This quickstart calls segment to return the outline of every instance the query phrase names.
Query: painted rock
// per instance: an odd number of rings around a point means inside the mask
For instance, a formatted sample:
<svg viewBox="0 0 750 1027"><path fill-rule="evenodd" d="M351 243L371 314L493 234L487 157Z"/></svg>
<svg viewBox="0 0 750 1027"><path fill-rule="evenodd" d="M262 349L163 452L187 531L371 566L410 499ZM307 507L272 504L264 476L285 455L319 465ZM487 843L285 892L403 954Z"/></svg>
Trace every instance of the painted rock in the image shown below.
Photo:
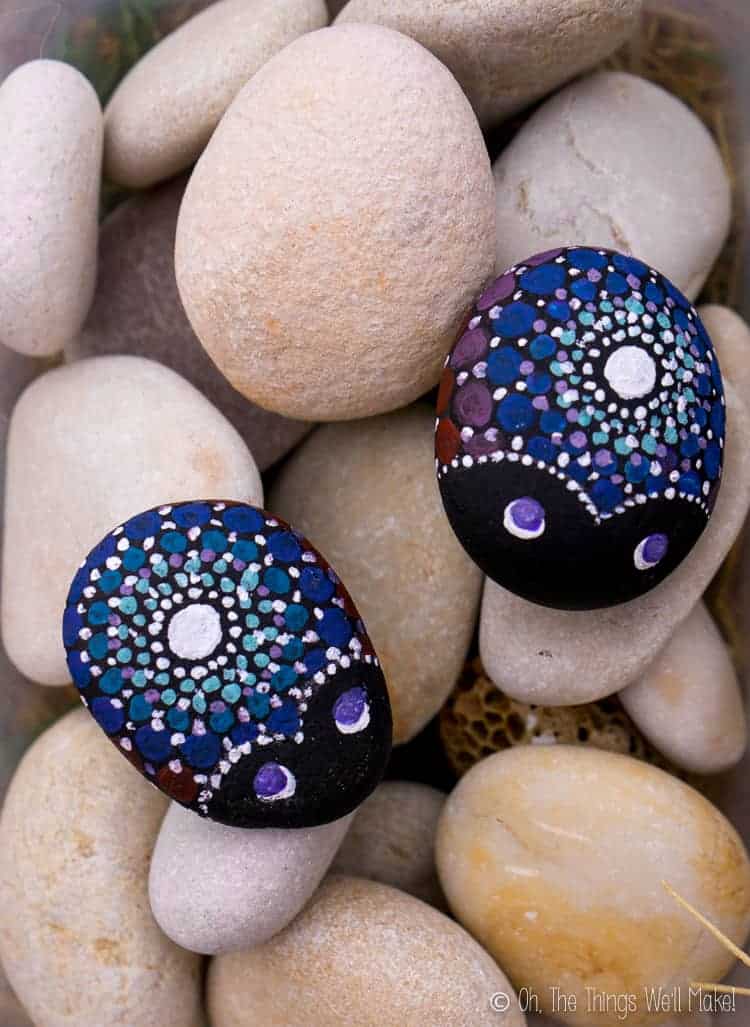
<svg viewBox="0 0 750 1027"><path fill-rule="evenodd" d="M681 563L705 528L718 494L723 459L725 402L717 355L693 306L665 277L636 259L603 249L572 247L539 254L506 270L478 299L466 329L447 358L438 398L436 465L443 502L454 531L471 556L493 581L525 598L544 605L572 609L598 608L633 599L654 587Z"/></svg>
<svg viewBox="0 0 750 1027"><path fill-rule="evenodd" d="M326 561L307 540L284 522L253 506L229 502L199 501L147 510L117 527L92 550L72 582L62 623L69 670L91 715L137 769L174 800L206 817L237 827L306 827L335 820L354 809L378 784L390 751L391 715L383 674L371 643L350 596Z"/></svg>

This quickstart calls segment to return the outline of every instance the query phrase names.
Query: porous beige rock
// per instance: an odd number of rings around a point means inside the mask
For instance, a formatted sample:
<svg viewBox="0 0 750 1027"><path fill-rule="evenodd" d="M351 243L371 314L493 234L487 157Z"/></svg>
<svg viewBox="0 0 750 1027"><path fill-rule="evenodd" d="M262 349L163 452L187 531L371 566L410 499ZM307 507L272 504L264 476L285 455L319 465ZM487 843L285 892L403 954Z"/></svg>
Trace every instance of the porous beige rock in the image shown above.
<svg viewBox="0 0 750 1027"><path fill-rule="evenodd" d="M702 122L679 99L647 80L622 72L598 72L572 84L544 104L523 127L494 164L497 216L497 266L499 271L535 253L574 241L608 247L639 257L667 276L691 299L697 295L722 247L730 222L730 184L718 148Z"/></svg>
<svg viewBox="0 0 750 1027"><path fill-rule="evenodd" d="M301 915L284 931L266 944L249 951L220 956L211 962L207 984L207 1003L213 1027L253 1027L260 1023L271 1025L303 1024L310 1027L425 1027L523 1027L525 1020L512 989L501 970L469 935L452 920L411 896L375 882L335 876L326 880ZM492 1010L490 996L502 992L508 995L509 1007L506 1012Z"/></svg>
<svg viewBox="0 0 750 1027"><path fill-rule="evenodd" d="M385 781L366 799L355 815L353 823L333 861L330 871L372 880L393 886L440 909L445 905L435 868L434 845L438 819L446 799L443 793L427 785L409 781Z"/></svg>
<svg viewBox="0 0 750 1027"><path fill-rule="evenodd" d="M742 317L732 309L718 304L708 304L698 307L698 313L718 353L720 367L724 376L733 382L745 401L750 401L750 328Z"/></svg>
<svg viewBox="0 0 750 1027"><path fill-rule="evenodd" d="M460 782L447 801L438 827L437 864L448 902L460 921L502 966L518 988L526 985L539 995L543 1011L550 1013L553 986L577 999L577 1008L565 1017L566 1024L614 1027L623 1022L621 1009L599 1005L585 989L591 986L602 996L634 995L626 1021L636 1026L659 1023L660 1014L647 1011L644 988L678 989L687 1010L690 981L720 981L734 962L731 954L675 901L662 884L666 881L736 942L743 945L750 928L750 859L736 831L711 803L677 778L631 757L570 746L527 746L498 753L477 764Z"/></svg>
<svg viewBox="0 0 750 1027"><path fill-rule="evenodd" d="M317 545L337 570L356 603L383 667L392 705L395 743L408 741L436 714L458 677L474 630L482 576L455 538L444 515L435 479L433 452L433 415L427 406L419 405L374 419L317 428L283 466L270 492L269 508L293 524Z"/></svg>
<svg viewBox="0 0 750 1027"><path fill-rule="evenodd" d="M39 59L18 67L0 86L0 122L3 138L3 155L0 165L0 343L33 357L56 354L79 329L88 309L95 285L98 204L102 148L102 116L97 96L88 81L69 64Z"/></svg>
<svg viewBox="0 0 750 1027"><path fill-rule="evenodd" d="M220 0L194 16L148 51L123 79L110 100L105 111L105 174L114 182L130 188L144 188L177 173L195 162L235 95L266 61L299 36L326 25L329 17L323 0Z"/></svg>
<svg viewBox="0 0 750 1027"><path fill-rule="evenodd" d="M86 710L75 710L49 730L28 750L11 784L0 820L0 957L9 979L37 1027L78 1027L114 1023L152 1027L199 1027L201 994L200 959L177 947L160 932L149 909L146 885L149 859L167 799L144 781L108 741Z"/></svg>
<svg viewBox="0 0 750 1027"><path fill-rule="evenodd" d="M545 705L571 705L593 701L619 690L638 679L698 601L738 535L750 505L750 452L745 441L750 437L750 413L730 382L725 383L728 415L726 446L722 483L712 517L691 553L660 585L635 600L605 609L586 611L556 610L535 605L486 580L480 617L480 655L488 675L500 689L519 701Z"/></svg>
<svg viewBox="0 0 750 1027"><path fill-rule="evenodd" d="M565 0L561 3L551 3L547 0L475 0L471 3L457 3L453 0L349 0L335 22L365 22L381 24L413 37L438 57L456 76L484 127L489 127L602 60L620 46L636 30L643 0Z"/></svg>
<svg viewBox="0 0 750 1027"><path fill-rule="evenodd" d="M129 516L164 502L210 497L262 503L263 492L257 467L239 435L217 410L186 381L164 366L136 356L97 357L53 370L36 379L21 396L11 418L8 441L4 552L0 593L3 637L10 658L25 675L43 684L62 684L70 681L61 636L61 615L72 576L91 548L101 537Z"/></svg>
<svg viewBox="0 0 750 1027"><path fill-rule="evenodd" d="M65 349L66 359L122 353L154 358L184 376L222 412L244 438L261 472L275 462L311 430L309 423L287 419L254 405L238 393L217 369L194 334L180 301L174 270L174 241L178 211L187 179L181 178L128 200L113 211L102 225L99 243L99 271L94 299L82 332Z"/></svg>
<svg viewBox="0 0 750 1027"><path fill-rule="evenodd" d="M729 652L705 605L701 601L678 628L641 677L619 693L619 698L632 719L649 741L680 768L700 774L716 773L728 769L741 759L747 744L747 726L742 695Z"/></svg>
<svg viewBox="0 0 750 1027"><path fill-rule="evenodd" d="M250 948L263 943L284 928L298 914L318 886L351 822L350 816L317 827L301 829L256 829L234 828L205 819L172 802L161 827L153 855L149 879L149 897L156 922L174 942L191 951L212 954Z"/></svg>
<svg viewBox="0 0 750 1027"><path fill-rule="evenodd" d="M447 69L415 41L380 26L344 25L305 35L276 56L245 86L223 118L190 179L179 216L175 246L178 288L195 332L220 369L239 391L264 407L283 414L315 420L338 420L372 415L408 404L436 383L444 359L475 296L492 271L494 255L493 185L485 143L468 101Z"/></svg>

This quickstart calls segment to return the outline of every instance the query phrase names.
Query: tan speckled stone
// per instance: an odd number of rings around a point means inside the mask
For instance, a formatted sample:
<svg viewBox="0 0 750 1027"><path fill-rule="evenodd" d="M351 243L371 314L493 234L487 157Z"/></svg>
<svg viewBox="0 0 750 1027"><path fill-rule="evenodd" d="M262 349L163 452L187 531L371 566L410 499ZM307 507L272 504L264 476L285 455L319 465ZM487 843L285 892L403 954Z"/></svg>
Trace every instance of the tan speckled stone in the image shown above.
<svg viewBox="0 0 750 1027"><path fill-rule="evenodd" d="M115 91L105 110L105 173L112 181L130 188L143 188L173 175L194 163L236 94L267 60L299 36L327 24L328 16L324 0L219 0L187 21L153 48L132 68Z"/></svg>
<svg viewBox="0 0 750 1027"><path fill-rule="evenodd" d="M98 203L102 147L102 116L97 96L88 81L70 65L58 61L36 60L19 67L0 85L0 119L3 153L0 162L0 342L31 357L56 354L79 329L86 314L95 286Z"/></svg>
<svg viewBox="0 0 750 1027"><path fill-rule="evenodd" d="M381 882L406 892L438 908L443 908L445 903L435 869L434 844L437 824L445 799L444 793L427 785L409 781L385 781L367 798L356 813L353 823L331 866L331 871Z"/></svg>
<svg viewBox="0 0 750 1027"><path fill-rule="evenodd" d="M298 914L318 886L350 824L351 816L317 827L301 829L256 829L234 828L202 818L172 802L161 827L152 859L149 881L149 899L157 923L174 942L191 951L212 954L250 948L263 943L284 928Z"/></svg>
<svg viewBox="0 0 750 1027"><path fill-rule="evenodd" d="M750 402L750 328L743 318L730 308L717 304L707 304L698 307L698 313L718 353L722 374L733 382L746 402Z"/></svg>
<svg viewBox="0 0 750 1027"><path fill-rule="evenodd" d="M269 508L293 524L318 546L340 575L356 603L383 667L392 704L395 743L411 739L439 709L457 679L474 630L482 575L457 542L443 512L434 473L433 442L434 417L428 407L419 405L381 417L316 429L283 466L269 496Z"/></svg>
<svg viewBox="0 0 750 1027"><path fill-rule="evenodd" d="M735 765L741 758L747 745L747 727L742 696L729 652L704 604L700 602L678 628L661 651L639 679L619 693L619 698L635 723L654 746L681 768L700 774L716 773Z"/></svg>
<svg viewBox="0 0 750 1027"><path fill-rule="evenodd" d="M510 975L516 987L529 986L540 996L543 1011L549 1012L552 986L577 997L577 1010L564 1018L568 1024L616 1027L624 1021L613 1008L602 1011L591 1002L585 987L596 987L600 993L634 995L636 1006L624 1022L636 1026L659 1023L659 1015L647 1012L643 988L681 988L685 1010L689 981L720 981L733 963L733 957L663 889L665 880L738 944L743 944L750 928L750 860L738 835L718 810L701 795L671 775L630 757L569 746L526 746L489 756L463 777L447 801L438 827L437 860L441 881L454 914Z"/></svg>
<svg viewBox="0 0 750 1027"><path fill-rule="evenodd" d="M436 383L444 359L477 292L492 272L494 256L493 184L486 148L473 112L451 73L418 43L380 26L344 25L305 35L276 56L245 86L223 118L188 183L178 222L176 248L177 285L195 332L220 369L240 392L271 411L314 420L338 420L372 415L408 404Z"/></svg>
<svg viewBox="0 0 750 1027"><path fill-rule="evenodd" d="M544 608L520 598L486 579L480 619L480 654L487 673L499 688L519 701L548 705L571 705L592 701L620 690L640 677L702 595L738 535L750 505L750 413L730 382L726 382L727 416L726 452L721 488L712 517L691 553L663 583L635 600L603 610L573 611Z"/></svg>
<svg viewBox="0 0 750 1027"><path fill-rule="evenodd" d="M523 1027L525 1020L508 980L487 954L452 920L413 897L382 884L336 876L325 881L303 913L286 930L265 945L249 951L222 956L212 961L207 982L207 1003L213 1027L289 1027L292 1023L313 1027L505 1027ZM510 1008L505 1014L491 1009L489 997L502 990L510 996Z"/></svg>
<svg viewBox="0 0 750 1027"><path fill-rule="evenodd" d="M61 613L72 576L93 545L128 516L165 502L209 497L240 500L262 505L262 487L257 467L240 437L220 413L185 380L160 364L138 357L116 356L94 358L50 371L34 381L22 395L12 415L8 443L5 527L12 544L4 547L0 594L3 638L10 658L25 675L44 684L61 684L70 681L61 636Z"/></svg>
<svg viewBox="0 0 750 1027"><path fill-rule="evenodd" d="M310 424L285 418L252 404L234 389L214 365L193 332L180 301L174 274L174 241L178 211L186 181L183 177L123 203L102 224L99 245L99 271L94 299L81 334L65 348L66 359L73 360L85 356L128 354L154 358L182 375L200 391L227 417L247 443L261 472L281 457L309 432Z"/></svg>
<svg viewBox="0 0 750 1027"><path fill-rule="evenodd" d="M730 221L730 185L719 150L701 120L678 99L653 83L624 72L600 72L574 83L545 103L528 121L494 164L497 201L497 262L498 272L530 255L575 241L595 244L638 256L667 276L691 299L697 295L722 247Z"/></svg>
<svg viewBox="0 0 750 1027"><path fill-rule="evenodd" d="M551 4L550 0L474 0L470 4L448 0L349 0L335 23L364 22L381 24L413 37L438 57L453 73L468 96L483 127L489 127L602 60L620 46L636 30L643 0L565 0Z"/></svg>
<svg viewBox="0 0 750 1027"><path fill-rule="evenodd" d="M157 928L149 909L146 884L151 851L167 801L163 795L146 783L109 742L87 712L79 708L46 732L26 754L13 780L0 821L0 957L10 981L38 1027L78 1027L109 1024L136 1027L196 1027L200 1022L200 959L175 947Z"/></svg>

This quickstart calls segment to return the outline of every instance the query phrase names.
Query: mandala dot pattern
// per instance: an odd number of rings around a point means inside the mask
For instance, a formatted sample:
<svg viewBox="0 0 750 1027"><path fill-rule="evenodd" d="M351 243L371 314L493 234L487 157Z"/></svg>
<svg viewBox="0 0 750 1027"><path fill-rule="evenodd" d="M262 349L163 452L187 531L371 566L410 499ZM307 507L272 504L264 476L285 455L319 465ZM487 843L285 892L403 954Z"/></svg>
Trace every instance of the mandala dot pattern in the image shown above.
<svg viewBox="0 0 750 1027"><path fill-rule="evenodd" d="M725 403L720 370L714 348L693 306L664 276L635 258L599 248L572 247L552 250L530 258L504 272L479 297L466 328L446 360L438 394L435 448L437 474L445 509L458 538L476 563L497 583L537 603L564 608L594 608L634 599L662 581L692 549L712 512L720 485L725 433Z"/></svg>
<svg viewBox="0 0 750 1027"><path fill-rule="evenodd" d="M391 715L384 679L375 652L353 602L332 568L305 538L282 521L253 506L228 502L196 501L167 505L140 513L113 530L92 550L72 581L63 618L63 637L70 672L85 705L110 739L144 776L175 800L200 814L236 827L302 827L328 822L353 810L381 779L391 748Z"/></svg>

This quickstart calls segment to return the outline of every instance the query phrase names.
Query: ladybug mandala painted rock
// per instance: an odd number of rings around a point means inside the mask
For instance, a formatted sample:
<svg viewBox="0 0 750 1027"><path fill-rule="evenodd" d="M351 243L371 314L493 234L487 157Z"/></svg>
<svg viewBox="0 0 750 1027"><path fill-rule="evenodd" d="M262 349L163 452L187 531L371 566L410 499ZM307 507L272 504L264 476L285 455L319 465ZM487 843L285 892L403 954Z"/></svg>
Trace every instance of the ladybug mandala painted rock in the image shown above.
<svg viewBox="0 0 750 1027"><path fill-rule="evenodd" d="M349 594L325 560L304 537L277 518L252 506L230 502L198 501L167 505L136 515L110 533L93 549L72 581L63 620L63 636L70 671L83 701L104 731L138 769L170 797L204 816L235 827L302 827L326 823L351 811L372 791L382 776L390 750L391 713L383 675L371 643Z"/></svg>
<svg viewBox="0 0 750 1027"><path fill-rule="evenodd" d="M439 389L436 432L436 465L442 499L454 531L472 558L498 584L536 603L563 608L597 608L629 600L653 588L685 558L704 529L716 500L721 476L725 428L725 403L719 366L713 346L692 304L663 276L637 259L603 249L574 247L544 252L512 267L492 283L478 299L466 329L448 356Z"/></svg>

